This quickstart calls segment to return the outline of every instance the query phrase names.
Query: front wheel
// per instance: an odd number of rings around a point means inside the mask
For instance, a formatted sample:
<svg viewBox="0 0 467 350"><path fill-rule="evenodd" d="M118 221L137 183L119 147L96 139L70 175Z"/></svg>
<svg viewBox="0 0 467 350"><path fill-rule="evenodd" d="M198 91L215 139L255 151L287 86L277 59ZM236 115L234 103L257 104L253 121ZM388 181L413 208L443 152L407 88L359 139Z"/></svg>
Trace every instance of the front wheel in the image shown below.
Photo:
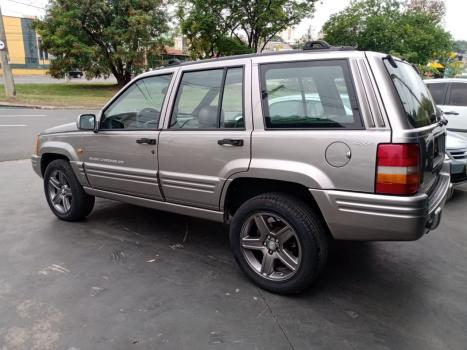
<svg viewBox="0 0 467 350"><path fill-rule="evenodd" d="M280 294L296 294L310 286L316 279L325 264L327 257L327 233L319 218L310 207L297 198L279 193L269 193L252 198L244 203L238 210L233 217L230 229L230 242L236 261L247 276L262 288Z"/></svg>
<svg viewBox="0 0 467 350"><path fill-rule="evenodd" d="M47 167L44 176L44 189L47 201L52 212L60 219L67 221L77 221L83 219L90 214L94 206L95 197L85 193L83 188L74 174L69 162L63 159L59 159L51 162Z"/></svg>

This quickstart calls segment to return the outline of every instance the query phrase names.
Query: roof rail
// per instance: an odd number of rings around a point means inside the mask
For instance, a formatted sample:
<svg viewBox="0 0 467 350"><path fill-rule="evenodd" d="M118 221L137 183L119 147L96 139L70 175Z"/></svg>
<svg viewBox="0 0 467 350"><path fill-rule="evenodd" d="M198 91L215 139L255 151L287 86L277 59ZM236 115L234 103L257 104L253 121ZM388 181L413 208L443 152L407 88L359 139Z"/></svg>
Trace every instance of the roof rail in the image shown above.
<svg viewBox="0 0 467 350"><path fill-rule="evenodd" d="M307 50L326 49L330 49L333 47L326 42L326 41L321 40L317 40L315 41L310 41L306 42L303 48L303 50Z"/></svg>
<svg viewBox="0 0 467 350"><path fill-rule="evenodd" d="M167 65L168 66L180 65L181 63L181 61L179 59L175 58L171 59L169 59Z"/></svg>
<svg viewBox="0 0 467 350"><path fill-rule="evenodd" d="M338 50L342 51L349 50L356 50L356 47L346 46L333 46L326 42L326 41L321 40L317 40L315 41L310 41L306 42L303 48L303 50L307 51L312 50Z"/></svg>

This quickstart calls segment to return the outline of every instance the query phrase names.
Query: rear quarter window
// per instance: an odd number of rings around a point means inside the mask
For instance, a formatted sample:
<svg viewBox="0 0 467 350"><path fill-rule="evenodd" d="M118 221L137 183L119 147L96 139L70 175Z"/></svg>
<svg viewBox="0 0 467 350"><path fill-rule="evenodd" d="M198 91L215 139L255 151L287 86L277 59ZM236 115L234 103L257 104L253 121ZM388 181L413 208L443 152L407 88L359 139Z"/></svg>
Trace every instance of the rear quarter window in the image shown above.
<svg viewBox="0 0 467 350"><path fill-rule="evenodd" d="M412 127L417 128L423 127L435 123L437 117L435 112L436 108L430 92L418 73L410 64L400 61L395 61L396 68L389 61L386 57L383 61L390 76L401 102L407 118Z"/></svg>

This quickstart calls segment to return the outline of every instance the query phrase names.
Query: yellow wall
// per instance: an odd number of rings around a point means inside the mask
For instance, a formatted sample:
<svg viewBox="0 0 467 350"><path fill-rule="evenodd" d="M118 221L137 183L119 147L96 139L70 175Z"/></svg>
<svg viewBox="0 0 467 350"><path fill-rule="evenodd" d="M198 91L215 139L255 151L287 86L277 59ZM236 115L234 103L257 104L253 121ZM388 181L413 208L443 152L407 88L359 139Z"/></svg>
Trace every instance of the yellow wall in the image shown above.
<svg viewBox="0 0 467 350"><path fill-rule="evenodd" d="M26 65L25 58L24 40L21 22L21 17L3 16L3 20L5 28L10 61L10 64L15 65L15 64ZM30 67L13 67L12 69L13 75L46 75L47 69ZM41 60L38 53L39 65L47 65L51 62L48 60ZM0 68L0 76L3 74ZM36 33L38 39L41 37Z"/></svg>
<svg viewBox="0 0 467 350"><path fill-rule="evenodd" d="M3 16L3 18L5 29L10 60L10 64L25 64L25 55L21 22L21 18L7 16Z"/></svg>
<svg viewBox="0 0 467 350"><path fill-rule="evenodd" d="M47 69L42 69L22 68L12 68L12 72L14 76L31 76L29 75L43 76L47 75ZM2 71L0 68L0 76L3 76Z"/></svg>

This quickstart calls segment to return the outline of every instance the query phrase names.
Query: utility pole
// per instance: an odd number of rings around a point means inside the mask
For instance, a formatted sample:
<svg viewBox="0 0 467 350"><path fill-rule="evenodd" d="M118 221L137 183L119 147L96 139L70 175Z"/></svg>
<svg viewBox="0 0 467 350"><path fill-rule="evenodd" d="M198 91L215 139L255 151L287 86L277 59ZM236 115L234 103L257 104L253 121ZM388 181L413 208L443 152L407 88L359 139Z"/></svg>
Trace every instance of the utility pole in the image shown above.
<svg viewBox="0 0 467 350"><path fill-rule="evenodd" d="M11 69L8 58L8 48L6 42L6 37L2 14L0 5L0 59L1 65L3 72L3 78L5 86L5 92L7 97L15 97L16 93L15 86Z"/></svg>

